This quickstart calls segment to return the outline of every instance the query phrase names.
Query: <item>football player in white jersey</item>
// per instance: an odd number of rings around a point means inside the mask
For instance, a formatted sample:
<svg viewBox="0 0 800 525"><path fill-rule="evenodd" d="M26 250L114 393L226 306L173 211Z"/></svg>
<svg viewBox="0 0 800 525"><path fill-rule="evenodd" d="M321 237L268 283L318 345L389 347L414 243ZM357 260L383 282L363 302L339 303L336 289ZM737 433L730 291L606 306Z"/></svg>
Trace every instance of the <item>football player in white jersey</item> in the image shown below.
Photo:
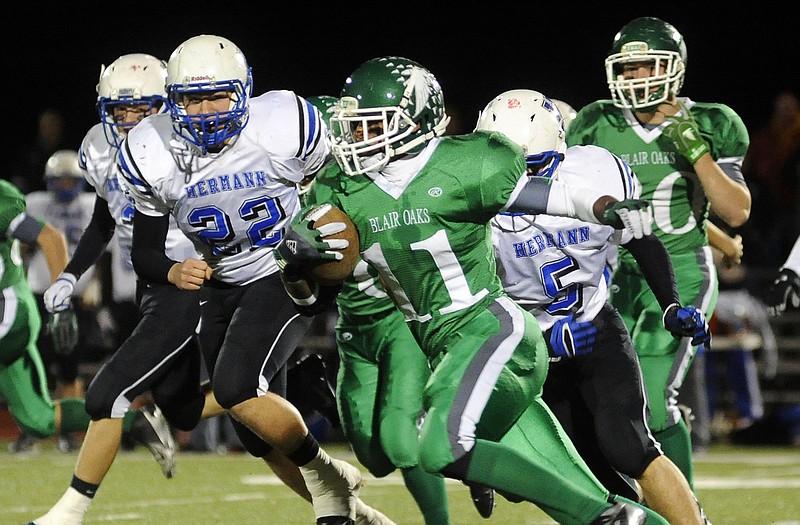
<svg viewBox="0 0 800 525"><path fill-rule="evenodd" d="M696 342L711 338L702 312L691 306L681 308L671 264L662 242L653 234L636 239L623 230L566 217L501 213L492 220L493 240L498 269L507 293L536 317L545 335L551 362L542 395L594 472L612 492L638 499L610 467L638 481L647 504L673 524L702 524L700 510L684 475L664 454L646 424L647 407L638 361L626 328L615 309L609 304L609 249L621 242L636 256L652 290L663 309L664 326L678 338L693 332ZM554 101L534 90L518 89L499 94L481 112L476 129L503 133L524 148L530 176L549 177L575 186L582 185L605 191L619 199L640 198L641 186L629 165L604 148L592 146L565 147L564 120Z"/></svg>
<svg viewBox="0 0 800 525"><path fill-rule="evenodd" d="M199 320L197 293L173 291L172 287L152 285L140 281L138 291L142 317L136 331L115 353L94 378L86 394L86 410L92 419L86 434L70 485L62 498L43 516L30 523L37 525L81 525L95 494L115 458L126 422L122 418L135 397L149 390L172 424L180 428L192 428L199 418L205 400L199 386L200 353L196 346L189 344ZM121 248L129 254L131 246L133 205L123 192L116 167L116 155L124 135L146 116L159 111L164 103L166 68L162 61L145 54L130 54L121 57L102 69L98 86L97 108L102 121L89 130L81 145L79 162L86 179L96 191L92 215L65 269L44 293L45 306L49 312L61 312L69 309L73 297L78 291L77 284L103 253L114 234ZM167 477L173 476L175 445L168 425L159 409L144 408L140 412L140 432L147 432L146 443ZM174 227L169 239L172 252L186 256L196 253L192 244Z"/></svg>
<svg viewBox="0 0 800 525"><path fill-rule="evenodd" d="M232 41L220 36L197 35L179 45L168 60L167 93L168 113L150 116L130 131L118 158L135 205L132 260L138 276L152 282L173 285L182 290L199 290L202 314L200 341L217 401L232 415L237 433L248 453L261 458L274 449L289 458L300 470L311 496L318 525L351 524L356 516L356 500L362 481L361 473L349 463L329 457L310 433L297 409L269 388L307 330L311 319L298 314L283 288L273 252L291 219L300 210L297 183L321 167L330 154L325 138L326 129L317 108L289 90L274 90L252 98L252 76L244 55ZM171 215L201 255L179 258L166 253L164 241Z"/></svg>
<svg viewBox="0 0 800 525"><path fill-rule="evenodd" d="M79 162L78 151L63 149L55 152L47 161L44 174L47 190L31 192L26 197L27 209L31 215L43 219L64 233L67 239L67 248L70 255L75 251L78 242L91 217L94 198L92 194L84 191L86 184ZM60 341L52 339L47 331L41 331L38 346L46 362L55 364L54 377L56 381L56 397L84 397L85 386L79 375L78 367L82 359L84 344L90 341L80 340L74 348L61 348ZM80 298L69 312L74 312L80 325L90 320L98 303L97 282L91 267L76 286L76 293ZM27 261L28 281L35 296L43 318L48 318L48 313L43 306L42 296L52 282L43 252L36 249ZM63 435L59 439L59 447L70 447L69 438Z"/></svg>

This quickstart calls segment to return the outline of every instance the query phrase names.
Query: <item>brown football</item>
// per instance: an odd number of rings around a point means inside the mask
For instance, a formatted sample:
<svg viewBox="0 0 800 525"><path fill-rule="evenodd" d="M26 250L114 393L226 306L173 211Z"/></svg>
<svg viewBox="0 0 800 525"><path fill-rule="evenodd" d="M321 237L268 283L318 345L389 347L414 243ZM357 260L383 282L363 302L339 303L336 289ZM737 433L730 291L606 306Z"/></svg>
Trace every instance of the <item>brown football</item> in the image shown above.
<svg viewBox="0 0 800 525"><path fill-rule="evenodd" d="M327 236L328 239L345 239L349 241L348 247L339 251L345 256L340 261L326 261L315 266L308 271L308 276L317 282L324 285L333 285L338 284L351 275L359 257L360 247L357 229L350 218L342 210L330 204L329 210L313 222L314 229L331 222L345 222L346 228L341 232ZM307 215L313 214L319 207L314 207Z"/></svg>

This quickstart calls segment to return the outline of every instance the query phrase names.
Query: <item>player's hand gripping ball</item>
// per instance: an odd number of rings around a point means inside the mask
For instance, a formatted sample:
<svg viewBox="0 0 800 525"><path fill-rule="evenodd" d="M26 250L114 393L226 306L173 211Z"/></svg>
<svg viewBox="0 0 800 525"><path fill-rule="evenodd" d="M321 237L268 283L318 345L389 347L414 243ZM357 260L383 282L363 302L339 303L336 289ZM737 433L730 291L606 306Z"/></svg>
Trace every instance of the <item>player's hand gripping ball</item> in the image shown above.
<svg viewBox="0 0 800 525"><path fill-rule="evenodd" d="M313 228L318 230L327 224L334 223L344 223L344 230L323 237L324 242L336 239L347 240L347 247L338 250L342 255L342 259L326 261L311 267L308 271L309 277L321 284L326 285L338 284L351 275L359 257L360 247L357 229L350 218L340 209L329 204L324 204L312 209L306 216L311 219L311 224Z"/></svg>
<svg viewBox="0 0 800 525"><path fill-rule="evenodd" d="M309 278L322 285L336 285L352 274L359 257L360 248L357 231L351 219L341 210L328 203L304 207L287 228L284 238L275 249L276 262L286 278L292 281L302 278Z"/></svg>

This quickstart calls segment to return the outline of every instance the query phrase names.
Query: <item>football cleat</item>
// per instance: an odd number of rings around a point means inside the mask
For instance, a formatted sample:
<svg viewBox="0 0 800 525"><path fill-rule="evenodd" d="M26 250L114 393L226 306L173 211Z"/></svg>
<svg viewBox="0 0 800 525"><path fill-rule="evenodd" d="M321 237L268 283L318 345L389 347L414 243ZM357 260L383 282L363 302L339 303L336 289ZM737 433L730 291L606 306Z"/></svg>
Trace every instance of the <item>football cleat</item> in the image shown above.
<svg viewBox="0 0 800 525"><path fill-rule="evenodd" d="M644 510L631 504L623 502L616 502L613 506L605 511L589 525L642 525L646 522L647 515Z"/></svg>
<svg viewBox="0 0 800 525"><path fill-rule="evenodd" d="M169 479L173 477L175 466L175 457L177 445L167 421L158 407L154 406L153 408L145 407L138 410L130 432L131 437L148 448L160 467L165 477Z"/></svg>
<svg viewBox="0 0 800 525"><path fill-rule="evenodd" d="M9 453L15 454L32 455L40 452L39 445L39 439L31 435L22 432L16 440L8 446Z"/></svg>
<svg viewBox="0 0 800 525"><path fill-rule="evenodd" d="M475 485L467 484L469 488L471 499L476 509L480 516L486 519L490 518L495 507L495 494L493 489L479 485Z"/></svg>

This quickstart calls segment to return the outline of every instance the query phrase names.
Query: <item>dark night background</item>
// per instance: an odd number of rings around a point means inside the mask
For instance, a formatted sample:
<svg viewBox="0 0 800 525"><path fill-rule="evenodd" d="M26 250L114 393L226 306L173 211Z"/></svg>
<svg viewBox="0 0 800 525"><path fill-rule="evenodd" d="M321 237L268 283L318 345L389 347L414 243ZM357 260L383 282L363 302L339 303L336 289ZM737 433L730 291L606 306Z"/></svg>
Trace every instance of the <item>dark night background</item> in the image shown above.
<svg viewBox="0 0 800 525"><path fill-rule="evenodd" d="M38 112L50 107L61 110L67 119L67 147L77 148L85 133L98 119L94 109L96 84L101 66L124 54L141 51L166 59L177 44L194 35L208 33L225 36L241 47L253 69L255 93L286 88L303 95L336 94L347 75L363 61L381 55L398 54L421 62L438 77L453 112L462 115L463 129L470 130L480 108L495 95L512 88L532 88L568 102L577 108L595 99L609 97L602 65L616 30L636 16L657 16L677 26L688 45L688 71L682 93L696 100L722 102L734 108L752 131L767 120L775 92L787 86L797 93L800 59L797 17L761 2L743 10L716 3L646 3L595 2L590 4L541 2L484 3L473 6L430 2L424 8L412 3L360 2L360 8L344 2L219 2L211 4L187 1L156 4L107 2L93 6L45 2L5 2L3 28L6 103L5 158L13 158L20 146L34 137Z"/></svg>

